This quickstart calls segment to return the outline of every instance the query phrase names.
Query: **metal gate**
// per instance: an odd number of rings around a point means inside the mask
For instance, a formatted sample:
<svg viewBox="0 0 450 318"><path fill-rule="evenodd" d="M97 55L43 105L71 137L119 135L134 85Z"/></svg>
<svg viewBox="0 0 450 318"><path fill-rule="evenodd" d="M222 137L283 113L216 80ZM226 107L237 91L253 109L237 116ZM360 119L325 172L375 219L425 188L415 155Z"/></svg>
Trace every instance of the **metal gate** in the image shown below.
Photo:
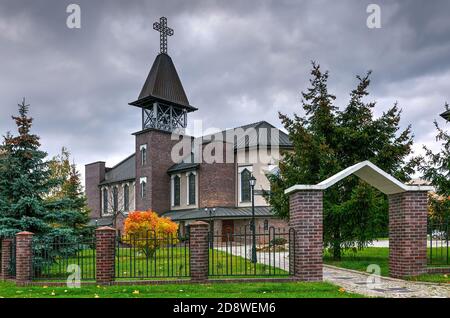
<svg viewBox="0 0 450 318"><path fill-rule="evenodd" d="M294 229L275 228L271 227L267 229L261 228L251 231L251 227L247 226L237 230L232 233L221 233L217 232L209 234L209 276L237 276L244 277L287 276L294 274L294 255L295 233Z"/></svg>

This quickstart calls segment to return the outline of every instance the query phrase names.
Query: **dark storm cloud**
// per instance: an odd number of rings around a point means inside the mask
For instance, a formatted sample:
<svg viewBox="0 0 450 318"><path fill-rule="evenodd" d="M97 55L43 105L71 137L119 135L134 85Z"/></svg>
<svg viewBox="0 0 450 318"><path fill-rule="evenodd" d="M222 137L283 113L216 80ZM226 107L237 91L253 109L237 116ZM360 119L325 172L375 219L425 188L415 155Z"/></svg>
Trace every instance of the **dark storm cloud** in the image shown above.
<svg viewBox="0 0 450 318"><path fill-rule="evenodd" d="M293 1L43 1L2 1L0 5L0 63L1 132L14 129L10 114L15 113L17 103L24 95L32 105L32 114L35 118L35 132L41 135L44 148L53 156L62 145L69 147L79 165L98 160L106 160L110 166L134 150L134 140L131 133L140 129L140 111L126 104L136 98L159 48L158 34L152 30L152 23L163 15L168 17L169 25L175 29L175 35L169 39L169 52L175 63L190 101L199 111L189 116L191 121L203 118L204 126L226 128L264 119L278 126L277 110L287 113L299 112L300 91L307 87L311 60L315 60L330 71L330 90L338 96L337 105L343 107L347 101L349 92L356 84L355 75L373 70L370 100L378 100L377 115L398 101L403 110L402 126L412 123L418 149L422 143L432 144L434 131L432 122L442 110L444 101L449 99L450 65L450 23L447 17L450 7L449 1ZM66 7L70 2L81 5L82 27L79 31L66 28ZM368 29L366 7L370 2L381 5L382 29Z"/></svg>

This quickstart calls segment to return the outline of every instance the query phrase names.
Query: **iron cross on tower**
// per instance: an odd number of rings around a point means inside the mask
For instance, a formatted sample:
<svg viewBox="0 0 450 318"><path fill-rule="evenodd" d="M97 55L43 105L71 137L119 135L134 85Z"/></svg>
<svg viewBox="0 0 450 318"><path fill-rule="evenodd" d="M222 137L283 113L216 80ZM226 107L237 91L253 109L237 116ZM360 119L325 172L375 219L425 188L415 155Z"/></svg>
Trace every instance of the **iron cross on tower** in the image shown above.
<svg viewBox="0 0 450 318"><path fill-rule="evenodd" d="M153 23L153 29L159 32L160 32L160 53L167 53L167 36L172 36L174 33L173 29L169 28L167 25L167 18L165 17L161 17L159 22L157 22Z"/></svg>

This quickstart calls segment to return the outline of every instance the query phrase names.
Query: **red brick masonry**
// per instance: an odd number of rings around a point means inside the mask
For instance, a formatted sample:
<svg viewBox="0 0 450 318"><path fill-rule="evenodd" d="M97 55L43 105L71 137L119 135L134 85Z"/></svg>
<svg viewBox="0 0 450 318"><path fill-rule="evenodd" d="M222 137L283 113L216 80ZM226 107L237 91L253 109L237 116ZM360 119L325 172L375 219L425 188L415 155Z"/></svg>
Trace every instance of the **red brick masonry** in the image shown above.
<svg viewBox="0 0 450 318"><path fill-rule="evenodd" d="M2 252L1 259L2 257L1 264L0 272L1 274L1 279L7 279L11 278L8 269L11 256L11 251L12 239L3 239L1 242L2 246L1 250Z"/></svg>
<svg viewBox="0 0 450 318"><path fill-rule="evenodd" d="M427 271L427 209L428 197L426 191L412 191L397 194L389 195L389 244L390 242L389 268L390 276L397 278L420 275Z"/></svg>
<svg viewBox="0 0 450 318"><path fill-rule="evenodd" d="M299 280L304 281L322 281L323 277L323 209L322 204L323 192L319 190L301 190L290 195L290 217L289 226L295 230L294 263L294 277Z"/></svg>
<svg viewBox="0 0 450 318"><path fill-rule="evenodd" d="M191 252L190 262L191 280L194 282L204 282L208 280L208 227L208 223L200 221L196 221L190 225L190 254Z"/></svg>
<svg viewBox="0 0 450 318"><path fill-rule="evenodd" d="M29 232L21 232L16 235L16 281L18 285L26 284L30 282L32 277L32 245L33 233Z"/></svg>
<svg viewBox="0 0 450 318"><path fill-rule="evenodd" d="M110 284L114 281L115 267L115 244L116 230L110 227L101 227L96 230L96 280L98 284L102 284L106 285Z"/></svg>

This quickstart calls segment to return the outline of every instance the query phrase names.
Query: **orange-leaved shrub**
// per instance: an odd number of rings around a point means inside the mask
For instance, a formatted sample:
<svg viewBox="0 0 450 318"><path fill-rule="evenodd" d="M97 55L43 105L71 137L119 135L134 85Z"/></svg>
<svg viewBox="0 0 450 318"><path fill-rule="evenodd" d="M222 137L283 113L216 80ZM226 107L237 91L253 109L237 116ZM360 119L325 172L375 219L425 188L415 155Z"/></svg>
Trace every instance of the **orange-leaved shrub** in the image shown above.
<svg viewBox="0 0 450 318"><path fill-rule="evenodd" d="M177 237L178 225L168 218L158 216L154 211L148 210L150 211L136 211L129 214L124 224L124 231L123 242L127 243L139 249L148 257L153 257L156 251L160 246L164 245L166 246L176 244L178 241Z"/></svg>

